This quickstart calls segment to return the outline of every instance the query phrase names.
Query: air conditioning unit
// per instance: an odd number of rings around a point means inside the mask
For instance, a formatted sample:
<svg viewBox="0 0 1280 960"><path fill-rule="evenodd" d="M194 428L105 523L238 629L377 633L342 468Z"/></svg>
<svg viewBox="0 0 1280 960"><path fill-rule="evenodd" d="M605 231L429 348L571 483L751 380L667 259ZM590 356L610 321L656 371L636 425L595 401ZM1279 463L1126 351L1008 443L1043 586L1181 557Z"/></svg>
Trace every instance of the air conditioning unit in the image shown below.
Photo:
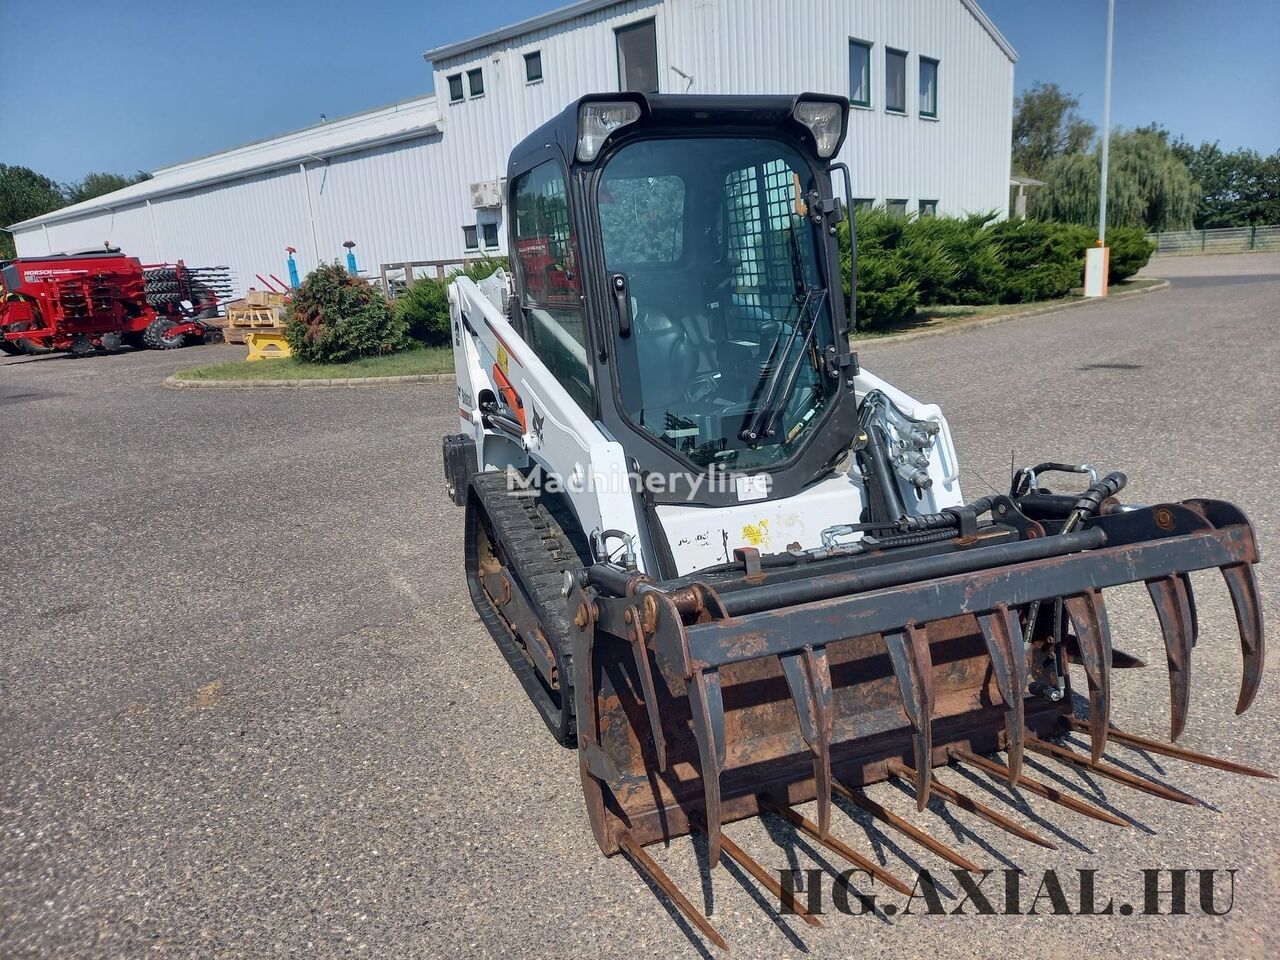
<svg viewBox="0 0 1280 960"><path fill-rule="evenodd" d="M471 206L475 209L492 209L502 207L502 194L500 181L496 179L470 183Z"/></svg>

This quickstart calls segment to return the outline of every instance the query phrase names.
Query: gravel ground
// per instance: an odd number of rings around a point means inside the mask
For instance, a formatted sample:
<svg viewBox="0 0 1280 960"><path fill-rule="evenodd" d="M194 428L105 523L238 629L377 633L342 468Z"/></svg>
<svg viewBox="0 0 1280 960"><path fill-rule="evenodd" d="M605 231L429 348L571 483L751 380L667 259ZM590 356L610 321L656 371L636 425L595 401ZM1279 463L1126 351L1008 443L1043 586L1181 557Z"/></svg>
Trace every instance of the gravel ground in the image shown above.
<svg viewBox="0 0 1280 960"><path fill-rule="evenodd" d="M0 367L0 483L10 499L0 521L0 957L273 956L694 956L708 952L623 859L599 856L580 802L575 754L554 746L472 611L461 577L461 518L439 483L439 437L456 426L452 384L298 391L169 391L159 382L176 368L239 356L240 347L209 347L174 353L141 352L86 360L7 358ZM1006 487L1011 452L1023 463L1051 457L1126 469L1138 502L1207 494L1235 501L1253 517L1265 556L1276 555L1280 512L1262 482L1278 464L1280 255L1160 259L1147 272L1174 279L1170 291L910 343L870 343L860 351L867 366L918 396L943 403L954 427L970 496ZM992 869L1023 868L1026 907L1047 868L1059 869L1074 905L1077 868L1097 868L1098 902L1142 904L1142 868L1236 869L1233 909L1224 917L1201 916L1193 873L1188 916L1043 916L946 916L830 915L820 931L780 916L740 873L700 871L704 850L686 838L654 853L698 903L708 903L735 956L847 955L855 942L883 956L1274 956L1280 946L1280 815L1275 784L1115 750L1117 758L1191 791L1209 806L1189 809L1032 762L1029 768L1130 817L1133 828L1106 827L1034 798L1015 817L1059 836L1058 852L1031 846L965 815L918 814L901 790L882 784L872 794ZM1233 716L1241 657L1222 583L1196 577L1202 625L1186 744L1278 770L1277 684L1268 677L1251 713ZM1155 666L1117 674L1115 720L1127 730L1157 736L1168 729L1168 692L1158 631L1143 590L1124 589L1109 603L1116 641ZM904 873L946 865L847 811L836 813L836 832ZM730 834L771 868L818 866L811 849L770 821L733 825ZM1280 583L1270 562L1259 570L1266 616L1280 623ZM940 779L989 800L988 790L954 770Z"/></svg>

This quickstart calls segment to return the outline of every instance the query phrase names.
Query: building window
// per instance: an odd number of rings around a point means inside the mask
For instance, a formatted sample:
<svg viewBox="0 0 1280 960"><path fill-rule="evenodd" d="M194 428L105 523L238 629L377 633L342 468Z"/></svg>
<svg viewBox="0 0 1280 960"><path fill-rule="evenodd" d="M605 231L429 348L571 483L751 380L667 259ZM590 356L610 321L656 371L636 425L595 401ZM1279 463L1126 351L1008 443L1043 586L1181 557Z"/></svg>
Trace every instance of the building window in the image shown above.
<svg viewBox="0 0 1280 960"><path fill-rule="evenodd" d="M874 198L854 198L850 203L855 214L868 211L874 208L875 202Z"/></svg>
<svg viewBox="0 0 1280 960"><path fill-rule="evenodd" d="M535 51L524 55L526 74L526 83L533 83L543 80L543 74L541 56L540 51Z"/></svg>
<svg viewBox="0 0 1280 960"><path fill-rule="evenodd" d="M467 251L474 251L479 249L478 235L476 225L464 225L462 229L464 234L464 249Z"/></svg>
<svg viewBox="0 0 1280 960"><path fill-rule="evenodd" d="M449 97L451 103L461 102L464 98L463 85L463 79L461 74L455 74L448 77Z"/></svg>
<svg viewBox="0 0 1280 960"><path fill-rule="evenodd" d="M888 199L886 203L886 207L889 214L896 218L905 219L907 215L907 207L908 201L905 199Z"/></svg>
<svg viewBox="0 0 1280 960"><path fill-rule="evenodd" d="M937 209L938 201L921 199L918 205L919 217L935 217L937 214Z"/></svg>
<svg viewBox="0 0 1280 960"><path fill-rule="evenodd" d="M900 50L886 49L885 58L886 97L885 108L889 112L906 113L906 70L907 54Z"/></svg>
<svg viewBox="0 0 1280 960"><path fill-rule="evenodd" d="M481 225L483 236L484 247L487 249L495 249L499 246L498 223L489 222Z"/></svg>
<svg viewBox="0 0 1280 960"><path fill-rule="evenodd" d="M933 59L921 56L919 60L919 113L921 117L937 118L937 91L938 61Z"/></svg>
<svg viewBox="0 0 1280 960"><path fill-rule="evenodd" d="M470 98L477 98L483 96L484 92L484 86L482 68L475 68L467 71L467 78Z"/></svg>
<svg viewBox="0 0 1280 960"><path fill-rule="evenodd" d="M653 19L619 28L615 31L618 62L619 90L654 94L659 92L655 21Z"/></svg>
<svg viewBox="0 0 1280 960"><path fill-rule="evenodd" d="M871 44L851 39L849 46L850 66L850 101L853 106L871 107Z"/></svg>

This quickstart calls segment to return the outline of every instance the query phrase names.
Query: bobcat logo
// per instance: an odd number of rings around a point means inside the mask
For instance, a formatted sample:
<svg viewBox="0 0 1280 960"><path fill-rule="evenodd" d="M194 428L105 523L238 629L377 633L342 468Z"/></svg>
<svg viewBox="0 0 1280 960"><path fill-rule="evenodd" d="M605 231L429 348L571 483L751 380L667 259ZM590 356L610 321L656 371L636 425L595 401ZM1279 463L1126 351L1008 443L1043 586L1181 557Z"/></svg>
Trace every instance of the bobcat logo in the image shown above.
<svg viewBox="0 0 1280 960"><path fill-rule="evenodd" d="M538 413L535 407L531 405L532 415L532 432L541 446L544 438L544 430L545 416Z"/></svg>

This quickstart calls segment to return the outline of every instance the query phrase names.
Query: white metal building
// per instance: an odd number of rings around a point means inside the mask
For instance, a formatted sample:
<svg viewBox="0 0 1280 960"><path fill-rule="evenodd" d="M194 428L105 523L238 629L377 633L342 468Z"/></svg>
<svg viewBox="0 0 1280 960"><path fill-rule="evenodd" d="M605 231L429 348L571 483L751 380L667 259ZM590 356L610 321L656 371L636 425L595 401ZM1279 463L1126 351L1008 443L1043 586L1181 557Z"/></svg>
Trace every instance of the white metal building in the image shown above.
<svg viewBox="0 0 1280 960"><path fill-rule="evenodd" d="M437 92L155 171L153 179L12 226L20 256L116 244L142 260L231 265L242 288L256 285L255 274L284 276L285 247L295 246L300 270L343 256L343 241L354 240L361 269L376 274L381 263L454 259L482 252L506 253L499 185L511 146L583 93L623 89L672 93L841 93L855 102L841 158L850 166L856 198L922 214L1004 211L1007 207L1015 52L974 0L583 0L551 13L428 52Z"/></svg>

